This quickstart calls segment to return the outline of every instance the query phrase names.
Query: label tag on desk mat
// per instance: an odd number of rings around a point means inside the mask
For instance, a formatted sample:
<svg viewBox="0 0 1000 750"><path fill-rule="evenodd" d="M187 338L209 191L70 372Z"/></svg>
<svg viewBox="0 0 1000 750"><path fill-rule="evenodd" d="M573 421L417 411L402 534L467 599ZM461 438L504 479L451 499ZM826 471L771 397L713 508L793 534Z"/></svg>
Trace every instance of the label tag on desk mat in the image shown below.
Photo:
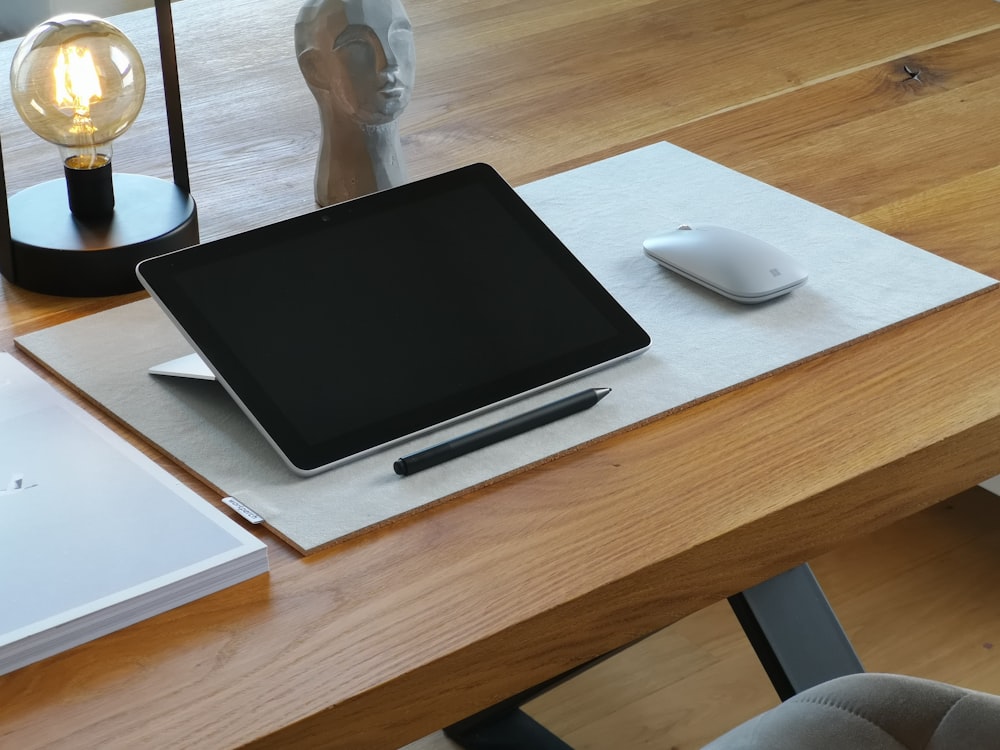
<svg viewBox="0 0 1000 750"><path fill-rule="evenodd" d="M251 524L257 525L263 522L264 518L233 497L229 496L221 498L223 502Z"/></svg>

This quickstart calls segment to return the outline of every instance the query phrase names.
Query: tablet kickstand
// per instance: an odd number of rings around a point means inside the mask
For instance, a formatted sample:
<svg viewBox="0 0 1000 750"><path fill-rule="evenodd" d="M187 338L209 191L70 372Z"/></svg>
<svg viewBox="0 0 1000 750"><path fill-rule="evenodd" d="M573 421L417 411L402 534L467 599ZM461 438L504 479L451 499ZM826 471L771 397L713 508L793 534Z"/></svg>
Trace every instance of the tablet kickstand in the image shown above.
<svg viewBox="0 0 1000 750"><path fill-rule="evenodd" d="M197 353L192 353L149 368L150 374L177 377L183 377L202 380L215 380L215 376Z"/></svg>

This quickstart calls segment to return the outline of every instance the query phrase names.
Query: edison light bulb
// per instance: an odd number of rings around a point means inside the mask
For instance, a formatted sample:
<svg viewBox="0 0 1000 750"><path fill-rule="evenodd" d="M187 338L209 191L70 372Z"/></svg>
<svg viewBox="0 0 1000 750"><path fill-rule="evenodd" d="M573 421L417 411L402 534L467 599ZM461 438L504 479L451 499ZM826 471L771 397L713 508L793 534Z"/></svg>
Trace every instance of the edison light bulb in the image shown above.
<svg viewBox="0 0 1000 750"><path fill-rule="evenodd" d="M15 52L10 73L12 98L16 109L27 126L40 137L59 146L65 169L70 206L74 214L82 218L104 218L111 215L114 204L111 170L112 141L127 130L138 115L145 95L146 79L143 64L135 47L120 30L103 19L84 14L64 14L43 22L26 35Z"/></svg>

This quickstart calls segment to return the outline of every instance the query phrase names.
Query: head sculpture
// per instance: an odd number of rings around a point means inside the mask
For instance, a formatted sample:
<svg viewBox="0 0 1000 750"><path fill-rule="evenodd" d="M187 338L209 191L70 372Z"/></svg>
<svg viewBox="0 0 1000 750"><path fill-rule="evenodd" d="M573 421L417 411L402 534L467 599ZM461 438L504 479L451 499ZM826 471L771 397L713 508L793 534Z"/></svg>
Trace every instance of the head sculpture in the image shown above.
<svg viewBox="0 0 1000 750"><path fill-rule="evenodd" d="M322 138L316 173L316 199L321 206L406 182L397 119L410 101L414 79L415 61L412 27L400 0L306 0L299 12L295 27L295 48L300 70L319 107L322 130Z"/></svg>

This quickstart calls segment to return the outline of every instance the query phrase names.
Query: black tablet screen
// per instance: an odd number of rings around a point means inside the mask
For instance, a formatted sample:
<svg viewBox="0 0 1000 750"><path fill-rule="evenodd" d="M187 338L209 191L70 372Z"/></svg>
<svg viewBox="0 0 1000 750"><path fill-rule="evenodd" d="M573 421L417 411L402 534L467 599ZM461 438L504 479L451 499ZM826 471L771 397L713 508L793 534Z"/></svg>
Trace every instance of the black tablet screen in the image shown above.
<svg viewBox="0 0 1000 750"><path fill-rule="evenodd" d="M145 282L289 460L298 470L312 470L645 348L645 334L492 170L476 165L269 227L149 261L140 267Z"/></svg>

